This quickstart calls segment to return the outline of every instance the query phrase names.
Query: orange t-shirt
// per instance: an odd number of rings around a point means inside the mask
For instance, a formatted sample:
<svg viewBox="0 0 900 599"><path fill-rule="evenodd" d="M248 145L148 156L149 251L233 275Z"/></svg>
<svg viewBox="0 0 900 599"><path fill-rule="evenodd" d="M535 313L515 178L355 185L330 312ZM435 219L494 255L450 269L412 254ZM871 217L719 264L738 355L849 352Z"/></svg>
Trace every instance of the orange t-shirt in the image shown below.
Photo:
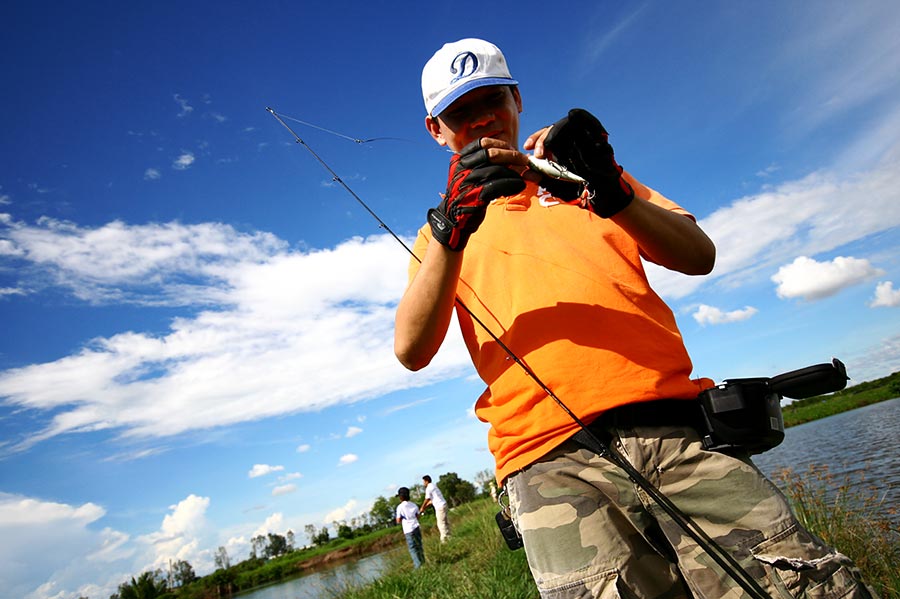
<svg viewBox="0 0 900 599"><path fill-rule="evenodd" d="M521 194L493 201L487 209L485 221L467 244L456 296L584 422L590 422L605 410L625 404L665 398L692 398L714 383L707 379L691 380L692 365L671 310L649 286L636 242L611 220L601 218L580 207L559 202L531 182ZM498 482L541 457L579 430L578 426L468 314L457 306L458 321L476 370L488 386L475 404L476 416L490 424L489 447L495 457ZM690 214L648 187L651 202L691 218ZM423 257L432 233L427 225L420 230L413 252ZM411 260L410 277L418 270L418 262Z"/></svg>

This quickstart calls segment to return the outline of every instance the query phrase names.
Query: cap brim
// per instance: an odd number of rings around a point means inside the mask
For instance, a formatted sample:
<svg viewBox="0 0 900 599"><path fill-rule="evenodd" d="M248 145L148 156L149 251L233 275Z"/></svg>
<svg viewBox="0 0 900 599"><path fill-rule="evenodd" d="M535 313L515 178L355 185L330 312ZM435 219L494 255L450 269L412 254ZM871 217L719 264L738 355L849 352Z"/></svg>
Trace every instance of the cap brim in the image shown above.
<svg viewBox="0 0 900 599"><path fill-rule="evenodd" d="M466 81L463 85L453 90L432 108L430 115L433 117L438 116L454 102L468 92L481 87L495 85L518 85L518 81L508 78L488 77L490 78L484 78Z"/></svg>

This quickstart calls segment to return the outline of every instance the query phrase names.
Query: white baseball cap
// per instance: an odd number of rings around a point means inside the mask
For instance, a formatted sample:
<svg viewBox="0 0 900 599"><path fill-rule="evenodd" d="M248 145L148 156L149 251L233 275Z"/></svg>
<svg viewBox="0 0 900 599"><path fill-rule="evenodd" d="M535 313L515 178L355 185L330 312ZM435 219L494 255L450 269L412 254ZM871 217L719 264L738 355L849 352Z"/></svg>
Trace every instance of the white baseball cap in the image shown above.
<svg viewBox="0 0 900 599"><path fill-rule="evenodd" d="M511 77L506 61L501 51L495 45L480 39L468 38L451 43L447 43L431 57L424 67L422 73L422 89L425 106L429 115L437 116L457 99L466 93L479 87L493 85L515 85L519 83Z"/></svg>

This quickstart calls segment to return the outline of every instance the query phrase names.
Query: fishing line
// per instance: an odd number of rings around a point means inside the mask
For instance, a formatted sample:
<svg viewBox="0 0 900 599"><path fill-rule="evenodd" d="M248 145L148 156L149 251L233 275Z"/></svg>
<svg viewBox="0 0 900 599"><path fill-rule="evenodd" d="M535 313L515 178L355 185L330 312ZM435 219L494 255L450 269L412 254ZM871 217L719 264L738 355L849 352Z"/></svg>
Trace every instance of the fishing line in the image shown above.
<svg viewBox="0 0 900 599"><path fill-rule="evenodd" d="M388 140L409 142L412 143L412 140L396 137L377 137L365 139L355 138L341 133L315 124L282 114L278 114L276 118L280 117L282 119L288 120L325 132L361 145L377 141L383 141ZM275 112L270 108L266 109L275 116Z"/></svg>
<svg viewBox="0 0 900 599"><path fill-rule="evenodd" d="M545 393L577 424L581 431L593 444L592 450L624 470L630 479L644 490L688 535L692 537L715 562L754 599L773 599L746 571L743 567L687 515L680 511L674 503L657 489L637 470L611 446L606 446L594 433L538 376L518 355L514 352L476 315L468 308L460 298L456 296L455 303L478 324L488 335L523 371ZM266 107L267 111L291 133L297 143L303 145L312 155L351 196L378 222L379 226L387 232L421 265L421 259L380 218L283 119L287 119L328 132L357 143L365 143L372 140L361 140L279 114L270 107Z"/></svg>

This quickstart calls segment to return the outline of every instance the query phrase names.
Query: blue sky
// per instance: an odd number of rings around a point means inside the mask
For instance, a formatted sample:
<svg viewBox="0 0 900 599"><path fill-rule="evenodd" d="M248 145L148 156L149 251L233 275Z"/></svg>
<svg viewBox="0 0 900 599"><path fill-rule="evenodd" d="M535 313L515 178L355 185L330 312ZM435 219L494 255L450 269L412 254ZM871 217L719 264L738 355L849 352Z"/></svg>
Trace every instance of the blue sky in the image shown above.
<svg viewBox="0 0 900 599"><path fill-rule="evenodd" d="M444 187L448 156L427 137L419 85L420 67L441 44L464 37L485 37L503 48L523 95L522 137L580 105L601 118L624 168L694 213L718 246L718 265L708 277L692 278L648 269L677 316L699 377L767 376L840 356L856 383L900 370L900 41L900 6L885 2L857 2L667 3L580 2L563 6L525 1L503 14L474 1L390 9L379 3L86 3L6 2L0 10L3 84L0 188L0 588L27 599L106 597L128 576L181 558L207 574L218 546L243 560L253 535L321 525L366 513L375 497L451 470L470 480L492 465L484 426L470 412L482 389L455 334L428 369L405 372L392 355L393 310L406 282L406 253L264 109L269 105L282 114L357 138L396 137L362 145L289 120L299 134L397 234L410 239Z"/></svg>

